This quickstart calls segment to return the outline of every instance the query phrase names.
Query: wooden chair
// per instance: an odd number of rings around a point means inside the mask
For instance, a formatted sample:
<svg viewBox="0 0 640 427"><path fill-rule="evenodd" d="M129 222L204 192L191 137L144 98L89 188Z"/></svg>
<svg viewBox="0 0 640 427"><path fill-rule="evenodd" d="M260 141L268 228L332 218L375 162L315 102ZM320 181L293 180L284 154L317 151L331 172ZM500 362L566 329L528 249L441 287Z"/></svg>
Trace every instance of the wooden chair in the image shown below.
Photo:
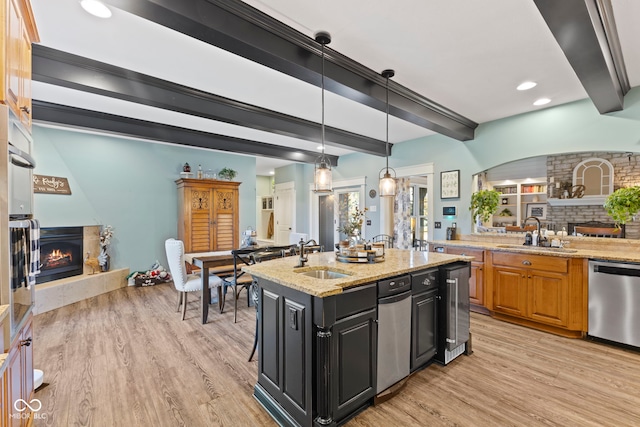
<svg viewBox="0 0 640 427"><path fill-rule="evenodd" d="M385 244L385 248L393 248L394 242L394 237L386 234L380 234L378 235L377 235L372 238L372 242L376 243L379 242L384 242Z"/></svg>
<svg viewBox="0 0 640 427"><path fill-rule="evenodd" d="M576 226L574 229L576 234L580 234L584 236L593 237L622 238L622 231L620 228L600 227L592 227Z"/></svg>
<svg viewBox="0 0 640 427"><path fill-rule="evenodd" d="M253 278L241 270L244 265L250 265L253 263L249 256L256 250L251 248L233 249L232 251L233 259L233 274L224 278L224 287L222 308L224 309L226 298L227 288L231 287L233 292L234 310L234 323L237 323L237 304L239 296L243 289L247 289L253 283Z"/></svg>
<svg viewBox="0 0 640 427"><path fill-rule="evenodd" d="M165 249L168 263L174 285L179 294L179 299L177 309L178 312L182 304L182 320L185 319L187 300L187 292L202 291L202 277L198 274L187 274L185 265L184 252L184 246L182 241L171 238L165 241ZM218 300L220 311L222 311L223 298L222 291L222 279L215 275L210 275L208 284L209 288L217 288L218 292Z"/></svg>

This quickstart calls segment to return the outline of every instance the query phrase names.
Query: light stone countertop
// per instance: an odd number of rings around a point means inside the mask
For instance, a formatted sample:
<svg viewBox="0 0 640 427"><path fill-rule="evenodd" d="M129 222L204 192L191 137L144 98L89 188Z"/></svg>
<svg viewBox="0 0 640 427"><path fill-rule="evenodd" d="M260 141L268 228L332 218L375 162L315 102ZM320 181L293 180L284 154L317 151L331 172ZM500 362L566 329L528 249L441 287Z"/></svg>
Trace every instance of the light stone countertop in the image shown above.
<svg viewBox="0 0 640 427"><path fill-rule="evenodd" d="M523 246L521 240L505 239L493 239L489 242L478 239L469 240L465 239L460 240L428 241L430 247L436 246L456 246L507 252L526 253L559 257L595 259L602 260L626 262L640 263L640 249L637 242L622 242L626 239L594 238L568 238L569 244L566 248L557 249L553 248L540 248L533 246Z"/></svg>
<svg viewBox="0 0 640 427"><path fill-rule="evenodd" d="M385 261L372 264L364 263L344 263L337 260L335 252L328 252L308 254L308 261L304 267L294 268L298 261L298 256L292 256L244 267L242 271L249 272L252 276L269 280L278 284L318 297L325 297L342 293L343 289L374 282L378 280L457 261L470 261L473 257L394 249L385 249ZM348 277L336 279L317 279L297 273L326 269L350 275Z"/></svg>

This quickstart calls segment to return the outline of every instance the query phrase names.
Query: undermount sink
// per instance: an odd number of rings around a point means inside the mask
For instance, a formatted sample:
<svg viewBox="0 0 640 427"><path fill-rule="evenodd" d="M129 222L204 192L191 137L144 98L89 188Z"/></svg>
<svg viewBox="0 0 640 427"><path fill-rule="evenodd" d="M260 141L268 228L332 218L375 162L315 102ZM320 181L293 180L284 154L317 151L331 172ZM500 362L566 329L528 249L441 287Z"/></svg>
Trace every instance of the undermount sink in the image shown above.
<svg viewBox="0 0 640 427"><path fill-rule="evenodd" d="M514 245L502 244L496 246L499 248L504 248L524 250L539 251L559 252L562 253L576 253L578 250L564 248L554 247L533 246L521 245Z"/></svg>
<svg viewBox="0 0 640 427"><path fill-rule="evenodd" d="M347 277L351 275L330 270L322 269L324 270L315 270L300 272L296 272L299 274L318 279L337 279Z"/></svg>

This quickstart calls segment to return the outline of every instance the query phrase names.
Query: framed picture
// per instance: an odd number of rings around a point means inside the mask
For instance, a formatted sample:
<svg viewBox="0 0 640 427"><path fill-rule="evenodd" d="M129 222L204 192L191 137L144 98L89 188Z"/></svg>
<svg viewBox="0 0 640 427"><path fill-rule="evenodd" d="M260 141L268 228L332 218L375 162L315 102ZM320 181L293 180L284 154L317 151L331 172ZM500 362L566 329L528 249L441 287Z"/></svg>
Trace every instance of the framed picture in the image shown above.
<svg viewBox="0 0 640 427"><path fill-rule="evenodd" d="M446 199L459 198L459 170L453 170L451 171L447 171L441 172L441 199Z"/></svg>
<svg viewBox="0 0 640 427"><path fill-rule="evenodd" d="M526 213L527 217L535 217L539 219L546 219L547 211L547 203L528 203L527 206Z"/></svg>

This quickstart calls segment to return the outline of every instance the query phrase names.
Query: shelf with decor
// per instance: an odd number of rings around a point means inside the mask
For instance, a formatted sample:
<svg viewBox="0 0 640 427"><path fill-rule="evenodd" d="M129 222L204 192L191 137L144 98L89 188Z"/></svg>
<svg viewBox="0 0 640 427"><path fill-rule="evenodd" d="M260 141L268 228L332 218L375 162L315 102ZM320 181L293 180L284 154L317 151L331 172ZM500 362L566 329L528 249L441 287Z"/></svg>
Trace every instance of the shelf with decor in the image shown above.
<svg viewBox="0 0 640 427"><path fill-rule="evenodd" d="M529 216L535 216L543 220L545 219L547 210L546 206L547 196L547 188L546 177L541 177L537 178L532 178L504 181L491 181L488 183L492 189L499 191L501 194L501 202L492 219L494 226L511 225L517 225L521 224L523 220Z"/></svg>

